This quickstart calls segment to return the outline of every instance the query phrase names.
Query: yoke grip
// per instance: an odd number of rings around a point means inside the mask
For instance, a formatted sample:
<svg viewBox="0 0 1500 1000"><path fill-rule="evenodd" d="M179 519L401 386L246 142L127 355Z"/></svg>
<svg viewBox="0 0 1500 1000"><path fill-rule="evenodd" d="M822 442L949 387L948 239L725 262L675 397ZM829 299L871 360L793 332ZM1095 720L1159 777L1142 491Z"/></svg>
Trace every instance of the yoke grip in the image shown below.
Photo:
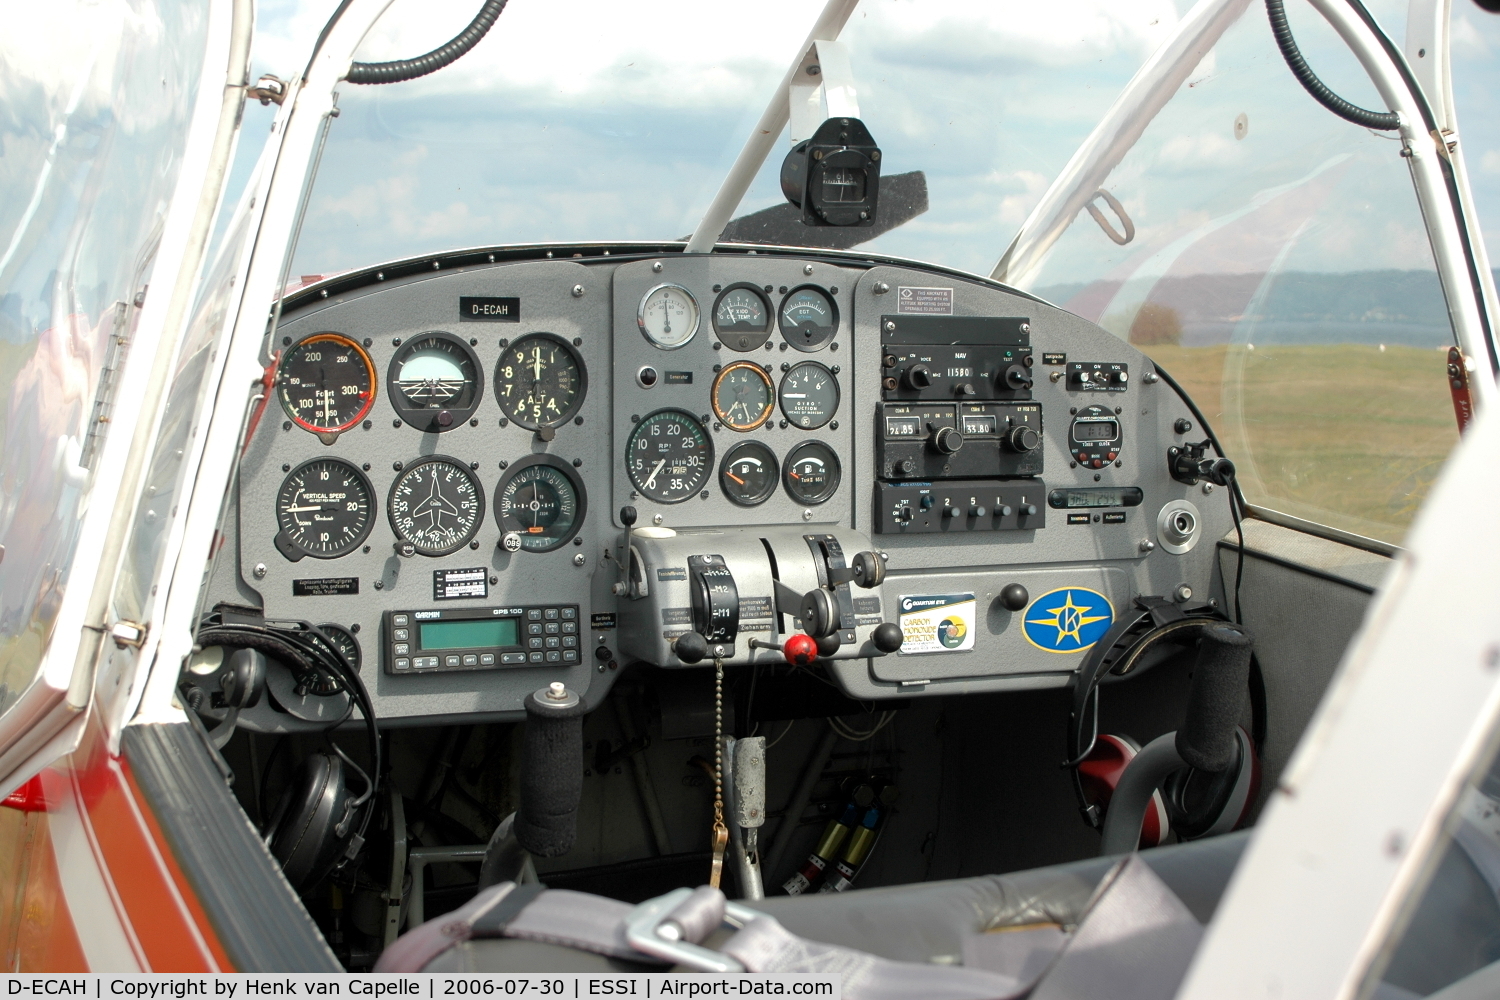
<svg viewBox="0 0 1500 1000"><path fill-rule="evenodd" d="M1186 717L1176 733L1175 745L1179 755L1188 764L1202 771L1217 773L1230 766L1235 758L1235 728L1244 712L1253 639L1244 629L1228 625L1217 625L1205 630L1199 649L1190 688Z"/></svg>
<svg viewBox="0 0 1500 1000"><path fill-rule="evenodd" d="M582 720L584 707L570 691L567 700L559 704L546 697L543 691L527 696L524 704L527 714L523 740L520 775L520 801L514 827L520 845L533 855L541 857L558 857L571 849L576 838L577 814L581 798L583 771Z"/></svg>

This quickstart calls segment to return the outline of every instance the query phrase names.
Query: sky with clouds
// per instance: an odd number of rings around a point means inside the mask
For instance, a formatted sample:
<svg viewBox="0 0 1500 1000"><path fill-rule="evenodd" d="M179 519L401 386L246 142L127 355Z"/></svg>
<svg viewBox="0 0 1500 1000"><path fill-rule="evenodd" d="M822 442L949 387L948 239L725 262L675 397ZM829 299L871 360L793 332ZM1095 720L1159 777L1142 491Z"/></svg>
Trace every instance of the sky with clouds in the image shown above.
<svg viewBox="0 0 1500 1000"><path fill-rule="evenodd" d="M692 231L822 4L804 0L761 0L757 4L512 0L488 37L466 58L430 77L390 87L344 87L292 273L323 273L452 247L551 240L673 239ZM1169 34L1189 4L1172 0L1081 0L1044 4L1012 0L865 0L844 31L864 119L884 150L886 172L925 171L931 210L866 246L987 274L1034 204L1146 56ZM1108 180L1139 232L1131 247L1116 248L1084 214L1062 237L1036 282L1053 284L1096 279L1207 227L1254 228L1260 240L1295 233L1292 267L1325 271L1430 267L1408 175L1392 141L1335 119L1301 92L1281 63L1259 2L1254 2ZM1454 85L1468 162L1482 219L1500 219L1500 21L1465 0L1454 0ZM419 54L449 39L472 17L476 0L396 0L358 53L368 61ZM254 69L286 76L302 64L334 0L261 0ZM1374 89L1313 8L1293 1L1288 12L1307 59L1336 91L1368 108L1379 105ZM741 214L781 202L776 173L788 144L783 137L740 208ZM1399 43L1405 31L1404 7L1388 1L1369 5ZM1281 198L1270 222L1258 206L1291 188L1304 193ZM1252 267L1223 255L1208 268ZM1232 121L1244 113L1249 133L1236 139ZM1489 245L1500 246L1500 225L1488 223Z"/></svg>

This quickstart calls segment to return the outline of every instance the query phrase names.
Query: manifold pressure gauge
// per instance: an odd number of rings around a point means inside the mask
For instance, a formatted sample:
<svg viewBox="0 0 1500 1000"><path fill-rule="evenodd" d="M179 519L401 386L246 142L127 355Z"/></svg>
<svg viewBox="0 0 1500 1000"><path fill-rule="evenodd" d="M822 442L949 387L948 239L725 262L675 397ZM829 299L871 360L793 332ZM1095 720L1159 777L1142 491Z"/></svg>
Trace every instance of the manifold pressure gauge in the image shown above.
<svg viewBox="0 0 1500 1000"><path fill-rule="evenodd" d="M479 362L467 342L447 332L433 331L417 335L405 341L395 353L390 363L387 380L394 408L406 423L422 431L441 432L457 426L468 420L478 406L483 391Z"/></svg>
<svg viewBox="0 0 1500 1000"><path fill-rule="evenodd" d="M648 415L634 427L627 442L625 459L628 474L634 487L642 496L663 504L676 504L688 500L702 489L712 469L714 454L713 444L698 419L682 410L664 409Z"/></svg>
<svg viewBox="0 0 1500 1000"><path fill-rule="evenodd" d="M322 559L336 558L355 550L368 535L372 527L373 489L368 478L356 467L338 459L318 458L303 463L289 472L283 482L276 499L276 515L279 531L274 540L275 547L290 561L298 561L306 556Z"/></svg>
<svg viewBox="0 0 1500 1000"><path fill-rule="evenodd" d="M725 366L714 379L711 391L711 403L714 414L722 424L736 431L751 431L763 425L773 412L775 395L771 378L760 365L749 361L738 361Z"/></svg>
<svg viewBox="0 0 1500 1000"><path fill-rule="evenodd" d="M445 456L429 456L405 466L392 484L387 503L387 513L393 531L417 553L429 556L440 556L459 549L473 539L482 522L485 503L483 490L476 476L466 465Z"/></svg>
<svg viewBox="0 0 1500 1000"><path fill-rule="evenodd" d="M330 445L339 434L354 427L367 415L376 397L376 377L373 364L365 350L352 339L337 333L323 332L306 338L287 349L279 361L276 377L278 399L291 422L317 435Z"/></svg>
<svg viewBox="0 0 1500 1000"><path fill-rule="evenodd" d="M546 552L563 546L577 534L586 512L586 495L583 487L568 463L549 455L539 455L517 464L497 489L495 504L496 517L503 535L515 533L520 539L517 549L532 552Z"/></svg>
<svg viewBox="0 0 1500 1000"><path fill-rule="evenodd" d="M699 307L692 293L682 286L673 284L661 284L651 289L643 296L638 311L638 324L643 334L653 345L664 350L674 350L687 344L697 332L700 320Z"/></svg>
<svg viewBox="0 0 1500 1000"><path fill-rule="evenodd" d="M561 338L547 333L535 333L518 339L504 350L497 364L495 376L497 398L504 414L520 426L530 429L559 426L572 418L583 402L587 386L586 372L582 361L572 347Z"/></svg>

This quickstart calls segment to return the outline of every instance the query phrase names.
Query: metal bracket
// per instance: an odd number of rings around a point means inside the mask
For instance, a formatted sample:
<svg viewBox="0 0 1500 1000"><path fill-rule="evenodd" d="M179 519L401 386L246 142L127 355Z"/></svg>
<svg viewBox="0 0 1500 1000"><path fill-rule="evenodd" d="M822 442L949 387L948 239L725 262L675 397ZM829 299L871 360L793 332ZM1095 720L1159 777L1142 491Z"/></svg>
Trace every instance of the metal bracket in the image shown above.
<svg viewBox="0 0 1500 1000"><path fill-rule="evenodd" d="M109 633L119 648L141 648L147 635L147 627L130 621L121 620L114 623L110 628Z"/></svg>
<svg viewBox="0 0 1500 1000"><path fill-rule="evenodd" d="M273 103L279 106L283 104L286 98L288 88L286 82L273 75L268 74L262 76L255 85L246 89L246 99L257 99L264 107Z"/></svg>
<svg viewBox="0 0 1500 1000"><path fill-rule="evenodd" d="M628 943L638 951L698 971L722 973L735 973L747 971L740 962L727 955L684 940L659 936L658 929L670 914L696 890L684 887L637 905L626 918L625 932ZM735 902L726 900L724 922L738 929L752 921L767 915Z"/></svg>
<svg viewBox="0 0 1500 1000"><path fill-rule="evenodd" d="M847 51L841 42L828 39L813 40L788 86L791 144L795 145L811 137L825 120L832 117L859 118L857 93Z"/></svg>

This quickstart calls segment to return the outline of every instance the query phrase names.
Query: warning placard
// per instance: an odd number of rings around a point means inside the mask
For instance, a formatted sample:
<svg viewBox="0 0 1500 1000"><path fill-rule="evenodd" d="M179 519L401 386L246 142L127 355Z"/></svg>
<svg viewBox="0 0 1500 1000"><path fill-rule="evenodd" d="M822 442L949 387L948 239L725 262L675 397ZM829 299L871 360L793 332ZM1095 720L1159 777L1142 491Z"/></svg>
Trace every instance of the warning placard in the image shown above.
<svg viewBox="0 0 1500 1000"><path fill-rule="evenodd" d="M939 653L966 651L974 648L977 606L974 593L951 595L906 595L899 598L899 623L904 636L900 654Z"/></svg>

